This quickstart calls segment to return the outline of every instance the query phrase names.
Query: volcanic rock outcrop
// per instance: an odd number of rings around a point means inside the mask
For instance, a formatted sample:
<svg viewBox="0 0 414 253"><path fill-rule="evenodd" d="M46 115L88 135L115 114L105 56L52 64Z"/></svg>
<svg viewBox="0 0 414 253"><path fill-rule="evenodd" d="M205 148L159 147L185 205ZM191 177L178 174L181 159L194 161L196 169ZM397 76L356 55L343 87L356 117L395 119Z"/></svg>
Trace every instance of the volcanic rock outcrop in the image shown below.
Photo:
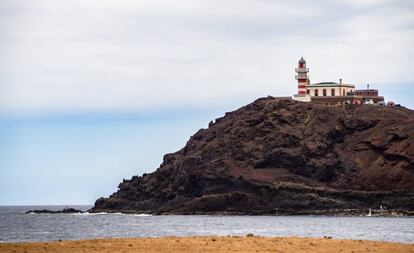
<svg viewBox="0 0 414 253"><path fill-rule="evenodd" d="M267 97L259 99L210 123L208 129L201 129L189 139L185 147L175 153L165 155L163 162L155 172L133 177L120 183L119 189L108 198L99 198L90 211L167 214L210 214L219 213L242 214L304 214L363 213L370 208L375 210L413 214L414 208L414 111L405 108L368 105L327 105Z"/></svg>

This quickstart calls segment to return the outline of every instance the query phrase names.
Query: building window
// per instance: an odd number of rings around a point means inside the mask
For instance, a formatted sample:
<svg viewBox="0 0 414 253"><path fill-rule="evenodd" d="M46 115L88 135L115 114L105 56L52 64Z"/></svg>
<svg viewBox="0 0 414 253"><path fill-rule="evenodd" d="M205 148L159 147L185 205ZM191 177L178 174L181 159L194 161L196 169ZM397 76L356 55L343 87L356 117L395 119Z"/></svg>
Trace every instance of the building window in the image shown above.
<svg viewBox="0 0 414 253"><path fill-rule="evenodd" d="M314 95L315 97L319 95L318 92L319 94L318 89L315 89L314 91Z"/></svg>
<svg viewBox="0 0 414 253"><path fill-rule="evenodd" d="M309 95L310 94L310 90L308 88L307 90L307 94Z"/></svg>
<svg viewBox="0 0 414 253"><path fill-rule="evenodd" d="M331 96L335 96L335 89L331 89Z"/></svg>
<svg viewBox="0 0 414 253"><path fill-rule="evenodd" d="M327 90L325 89L323 89L323 96L327 96Z"/></svg>
<svg viewBox="0 0 414 253"><path fill-rule="evenodd" d="M345 96L345 90L343 90L343 96Z"/></svg>

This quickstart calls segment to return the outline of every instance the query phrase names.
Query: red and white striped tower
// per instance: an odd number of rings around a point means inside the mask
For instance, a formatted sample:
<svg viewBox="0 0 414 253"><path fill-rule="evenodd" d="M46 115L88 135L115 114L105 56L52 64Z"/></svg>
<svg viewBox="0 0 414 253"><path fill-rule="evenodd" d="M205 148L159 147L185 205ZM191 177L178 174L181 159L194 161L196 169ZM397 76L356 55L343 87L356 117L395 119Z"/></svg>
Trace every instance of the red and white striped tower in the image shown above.
<svg viewBox="0 0 414 253"><path fill-rule="evenodd" d="M298 95L300 96L304 96L307 94L308 76L309 69L307 68L306 67L306 61L305 61L302 56L298 63L298 68L295 69L297 73L296 78L298 81Z"/></svg>

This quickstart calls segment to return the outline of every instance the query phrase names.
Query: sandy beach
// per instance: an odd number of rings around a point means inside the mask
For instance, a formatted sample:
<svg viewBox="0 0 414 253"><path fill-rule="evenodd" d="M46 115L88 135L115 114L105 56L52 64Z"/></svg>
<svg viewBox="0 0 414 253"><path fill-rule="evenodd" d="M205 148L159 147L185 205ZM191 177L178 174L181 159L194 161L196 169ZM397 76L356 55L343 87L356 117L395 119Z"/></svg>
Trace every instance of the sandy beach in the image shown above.
<svg viewBox="0 0 414 253"><path fill-rule="evenodd" d="M403 244L373 241L351 240L339 240L327 238L306 238L290 237L286 238L276 237L266 237L249 236L245 237L174 237L152 238L134 238L112 239L81 240L75 241L62 241L31 243L4 243L0 244L0 252L11 252L15 253L22 252L27 253L50 252L64 253L71 252L120 252L124 253L133 252L166 252L170 253L181 252L277 252L281 253L308 252L319 252L323 253L334 252L369 252L384 253L388 252L399 253L403 253L414 252L414 244Z"/></svg>

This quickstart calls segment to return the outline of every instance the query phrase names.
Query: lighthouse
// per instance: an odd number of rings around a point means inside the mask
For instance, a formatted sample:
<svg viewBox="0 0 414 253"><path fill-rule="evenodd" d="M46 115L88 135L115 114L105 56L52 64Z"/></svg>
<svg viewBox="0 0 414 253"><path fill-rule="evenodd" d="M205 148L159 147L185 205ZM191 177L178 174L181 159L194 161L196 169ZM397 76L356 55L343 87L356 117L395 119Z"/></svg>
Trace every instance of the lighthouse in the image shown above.
<svg viewBox="0 0 414 253"><path fill-rule="evenodd" d="M298 63L298 68L296 68L296 74L297 72L296 78L298 81L298 95L306 95L307 93L308 78L308 74L309 70L310 69L306 68L306 61L305 61L302 56Z"/></svg>
<svg viewBox="0 0 414 253"><path fill-rule="evenodd" d="M309 102L311 100L310 96L307 91L307 87L309 83L309 81L308 74L309 70L306 66L306 61L305 61L302 56L298 63L298 67L295 70L297 74L296 73L296 78L298 81L298 94L294 94L294 99L297 100L305 102Z"/></svg>

